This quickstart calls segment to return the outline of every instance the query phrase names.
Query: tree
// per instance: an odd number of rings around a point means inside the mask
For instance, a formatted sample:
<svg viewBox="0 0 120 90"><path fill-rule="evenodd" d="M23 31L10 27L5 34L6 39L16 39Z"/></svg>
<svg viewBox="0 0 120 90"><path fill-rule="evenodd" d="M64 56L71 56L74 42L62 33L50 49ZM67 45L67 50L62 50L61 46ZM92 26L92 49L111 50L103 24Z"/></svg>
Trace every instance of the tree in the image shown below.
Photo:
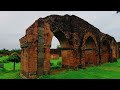
<svg viewBox="0 0 120 90"><path fill-rule="evenodd" d="M15 52L13 53L9 56L8 61L13 62L14 63L13 66L13 70L15 70L15 62L16 63L20 62L20 58L21 59L19 55L17 55L19 54Z"/></svg>
<svg viewBox="0 0 120 90"><path fill-rule="evenodd" d="M9 52L13 53L16 52L19 54L21 53L21 49L13 49Z"/></svg>

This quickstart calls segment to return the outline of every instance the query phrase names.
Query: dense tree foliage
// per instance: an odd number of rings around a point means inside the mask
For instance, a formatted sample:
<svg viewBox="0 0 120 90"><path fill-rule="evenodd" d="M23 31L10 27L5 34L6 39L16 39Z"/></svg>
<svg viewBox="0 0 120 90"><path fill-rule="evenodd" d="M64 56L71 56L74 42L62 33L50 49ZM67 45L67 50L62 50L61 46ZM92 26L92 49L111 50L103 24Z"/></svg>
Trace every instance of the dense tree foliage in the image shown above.
<svg viewBox="0 0 120 90"><path fill-rule="evenodd" d="M3 56L10 55L15 52L19 54L21 53L21 49L16 49L8 50L4 48L5 49L1 49L0 52L0 56Z"/></svg>

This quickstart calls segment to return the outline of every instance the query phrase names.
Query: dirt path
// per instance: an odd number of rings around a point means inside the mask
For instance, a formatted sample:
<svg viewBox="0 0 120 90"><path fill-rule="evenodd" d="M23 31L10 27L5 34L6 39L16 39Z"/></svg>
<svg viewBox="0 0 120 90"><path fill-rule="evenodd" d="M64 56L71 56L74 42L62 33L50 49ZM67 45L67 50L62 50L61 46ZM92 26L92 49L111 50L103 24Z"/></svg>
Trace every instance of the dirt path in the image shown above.
<svg viewBox="0 0 120 90"><path fill-rule="evenodd" d="M65 71L66 70L62 68L62 69L55 70L51 70L50 73L51 75L60 73L61 72Z"/></svg>

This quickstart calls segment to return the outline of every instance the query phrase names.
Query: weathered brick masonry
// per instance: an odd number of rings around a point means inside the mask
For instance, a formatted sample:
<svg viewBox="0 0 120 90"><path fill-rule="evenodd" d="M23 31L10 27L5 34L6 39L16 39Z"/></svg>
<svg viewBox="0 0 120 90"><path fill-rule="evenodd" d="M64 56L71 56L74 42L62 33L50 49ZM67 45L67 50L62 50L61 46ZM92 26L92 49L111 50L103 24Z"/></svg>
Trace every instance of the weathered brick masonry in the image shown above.
<svg viewBox="0 0 120 90"><path fill-rule="evenodd" d="M56 49L50 49L51 59L59 59L60 56L61 58L61 52L60 48Z"/></svg>
<svg viewBox="0 0 120 90"><path fill-rule="evenodd" d="M24 78L35 78L45 73L49 73L50 69L50 50L52 38L54 36L58 39L61 45L62 66L64 68L70 68L85 67L91 65L98 65L103 63L112 62L116 61L116 59L119 55L117 54L118 50L118 45L114 38L108 35L101 32L100 31L100 30L96 28L87 22L80 18L76 16L72 15L73 16L66 15L62 16L56 15L51 15L44 18L40 18L33 23L26 31L26 35L20 39L20 45L22 49L21 68L21 76Z"/></svg>

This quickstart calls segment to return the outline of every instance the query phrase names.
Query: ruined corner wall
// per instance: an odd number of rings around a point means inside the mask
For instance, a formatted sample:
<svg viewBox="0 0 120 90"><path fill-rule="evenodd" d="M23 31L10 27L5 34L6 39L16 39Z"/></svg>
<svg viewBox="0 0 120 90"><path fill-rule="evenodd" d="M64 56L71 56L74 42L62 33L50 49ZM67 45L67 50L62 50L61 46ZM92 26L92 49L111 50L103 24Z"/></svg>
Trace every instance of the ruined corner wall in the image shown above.
<svg viewBox="0 0 120 90"><path fill-rule="evenodd" d="M38 40L37 42L38 38L38 23L36 22L26 30L26 35L20 39L20 45L22 49L21 56L21 76L23 77L32 78L36 77L37 69L37 60L38 52L37 54L38 46L37 48L38 44Z"/></svg>

